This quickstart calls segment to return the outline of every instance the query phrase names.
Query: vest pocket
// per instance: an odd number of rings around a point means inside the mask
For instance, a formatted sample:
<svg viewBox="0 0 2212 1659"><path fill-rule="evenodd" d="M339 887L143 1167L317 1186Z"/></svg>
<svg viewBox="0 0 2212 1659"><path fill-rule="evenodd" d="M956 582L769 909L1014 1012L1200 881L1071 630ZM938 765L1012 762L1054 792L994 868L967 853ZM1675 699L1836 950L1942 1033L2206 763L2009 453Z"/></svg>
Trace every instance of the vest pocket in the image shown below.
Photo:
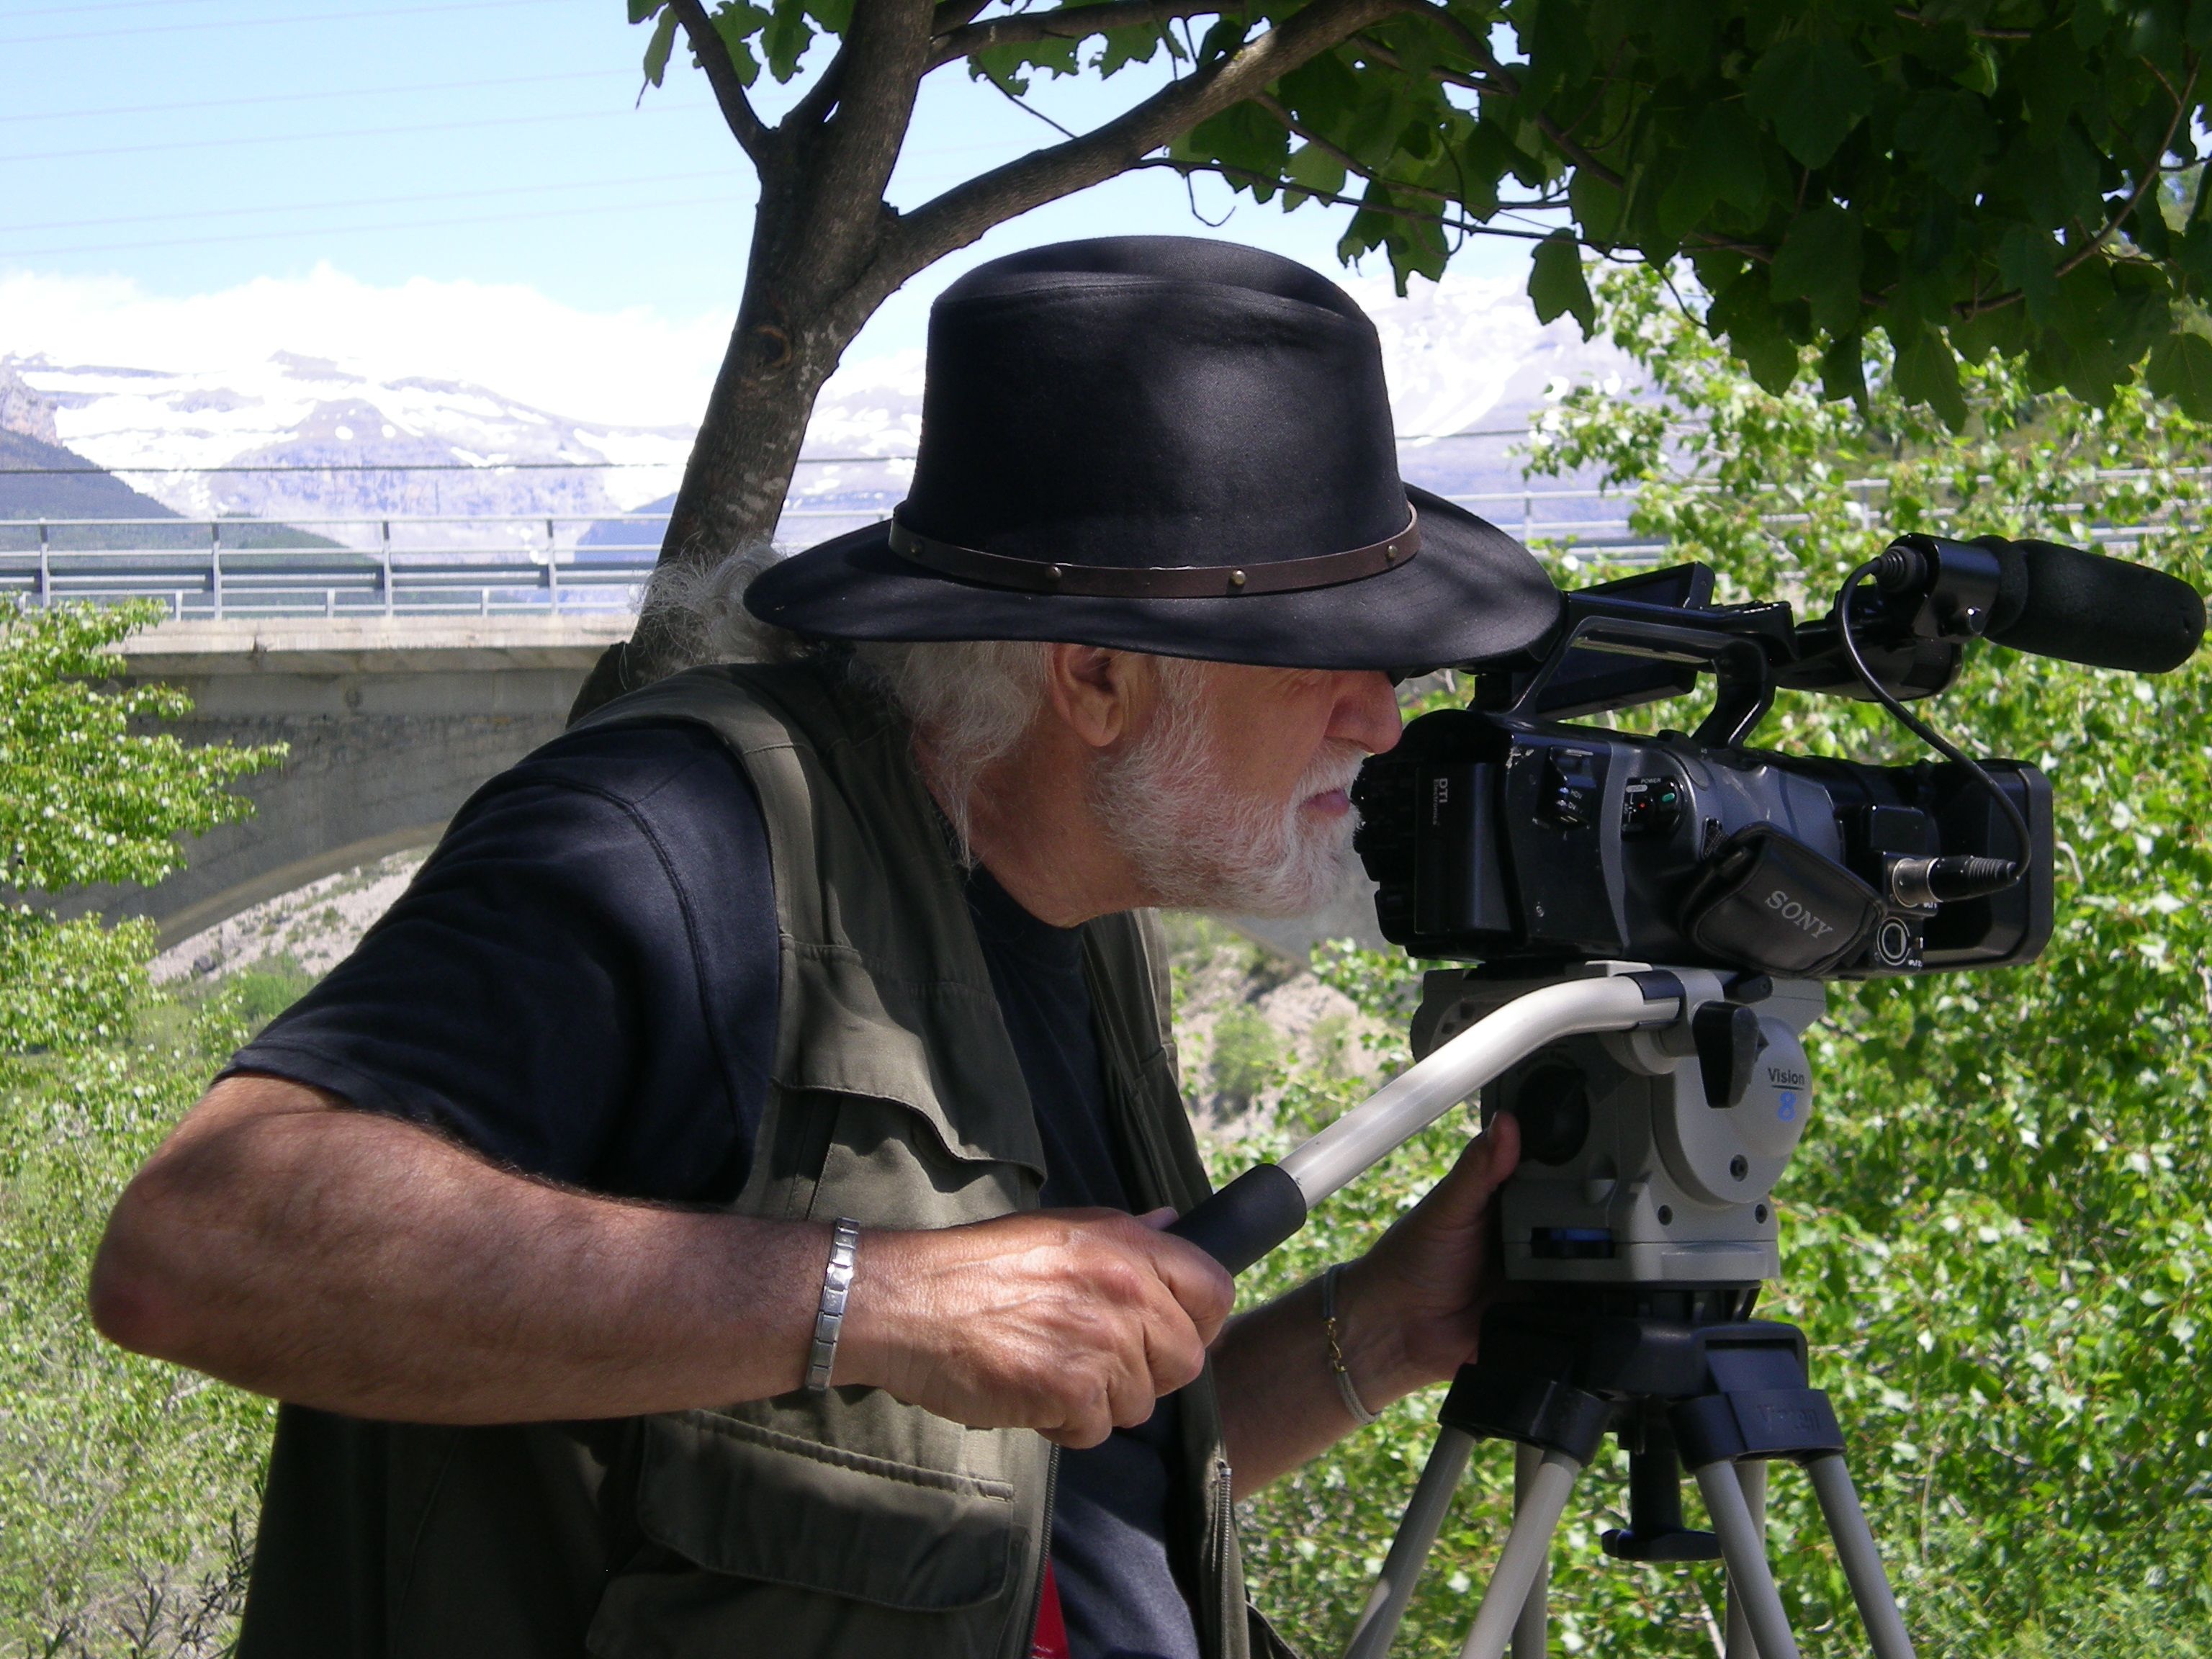
<svg viewBox="0 0 2212 1659"><path fill-rule="evenodd" d="M908 1464L828 1446L715 1413L694 1411L647 1419L636 1509L646 1536L708 1571L901 1610L945 1611L978 1606L1005 1593L1020 1552L1015 1488L1007 1481Z"/></svg>

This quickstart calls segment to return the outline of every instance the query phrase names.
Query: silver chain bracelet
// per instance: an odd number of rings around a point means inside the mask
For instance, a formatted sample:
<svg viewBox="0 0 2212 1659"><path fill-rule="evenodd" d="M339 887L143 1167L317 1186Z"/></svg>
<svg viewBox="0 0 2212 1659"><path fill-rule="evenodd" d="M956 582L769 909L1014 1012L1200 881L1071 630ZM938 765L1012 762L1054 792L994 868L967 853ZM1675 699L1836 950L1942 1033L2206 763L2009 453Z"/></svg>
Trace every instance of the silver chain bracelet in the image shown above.
<svg viewBox="0 0 2212 1659"><path fill-rule="evenodd" d="M805 1386L808 1391L819 1394L828 1389L843 1318L855 1268L860 1227L854 1219L840 1217L836 1222L819 1303L815 1319L813 1340Z"/></svg>

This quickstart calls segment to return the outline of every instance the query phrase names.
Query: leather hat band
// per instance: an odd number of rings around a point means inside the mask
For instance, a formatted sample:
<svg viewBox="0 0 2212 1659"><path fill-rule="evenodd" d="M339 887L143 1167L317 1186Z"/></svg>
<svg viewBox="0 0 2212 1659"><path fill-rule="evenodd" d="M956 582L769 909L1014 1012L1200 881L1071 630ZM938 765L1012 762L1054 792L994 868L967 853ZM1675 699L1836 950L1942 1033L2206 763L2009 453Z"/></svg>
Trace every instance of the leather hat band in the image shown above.
<svg viewBox="0 0 2212 1659"><path fill-rule="evenodd" d="M983 551L921 536L900 522L895 514L889 529L889 547L900 556L938 573L990 587L1031 592L1133 599L1216 598L1309 590L1356 580L1402 566L1415 556L1421 544L1417 513L1401 532L1384 541L1338 553L1241 566L1219 565L1126 568L1051 562Z"/></svg>

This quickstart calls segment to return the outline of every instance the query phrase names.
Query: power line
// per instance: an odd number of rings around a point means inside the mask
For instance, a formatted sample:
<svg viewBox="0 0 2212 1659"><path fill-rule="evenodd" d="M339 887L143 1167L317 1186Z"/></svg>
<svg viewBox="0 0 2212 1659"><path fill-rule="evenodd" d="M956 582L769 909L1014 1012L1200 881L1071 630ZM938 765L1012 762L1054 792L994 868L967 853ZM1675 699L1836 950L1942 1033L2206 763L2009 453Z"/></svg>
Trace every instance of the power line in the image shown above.
<svg viewBox="0 0 2212 1659"><path fill-rule="evenodd" d="M206 149L438 132L525 125L538 125L654 112L690 112L692 106L664 101L635 108L625 107L540 115L487 118L463 121L269 135L251 135L92 149L0 154L0 162L38 162Z"/></svg>
<svg viewBox="0 0 2212 1659"><path fill-rule="evenodd" d="M167 113L300 102L319 103L338 99L409 95L427 92L462 91L585 80L634 82L635 76L627 71L589 70L471 81L425 83L301 93L272 94L173 103L59 111L0 113L0 125L157 113ZM151 3L170 3L170 0L148 0Z"/></svg>
<svg viewBox="0 0 2212 1659"><path fill-rule="evenodd" d="M19 224L10 228L20 232L87 229L118 226L280 213L353 210L356 209L412 205L561 191L574 191L619 186L629 188L726 178L734 180L746 176L735 169L708 170L672 174L579 180L566 179L547 184L499 187L483 190L287 204L216 209L100 219Z"/></svg>
<svg viewBox="0 0 2212 1659"><path fill-rule="evenodd" d="M237 20L222 20L202 22L163 24L128 29L126 38L246 27L363 20L380 20L411 15L504 9L544 3L544 0L449 0L448 3L410 6L380 9L301 14L280 12L241 22ZM58 34L0 37L0 46L67 42L90 40L113 40L119 37L114 29Z"/></svg>
<svg viewBox="0 0 2212 1659"><path fill-rule="evenodd" d="M429 228L472 228L480 226L634 211L731 205L726 197L691 197L658 201L621 202L579 207L552 208L507 213L286 230L237 233L232 234L0 251L0 259L13 260L69 255L222 245L295 239L299 237L358 234Z"/></svg>

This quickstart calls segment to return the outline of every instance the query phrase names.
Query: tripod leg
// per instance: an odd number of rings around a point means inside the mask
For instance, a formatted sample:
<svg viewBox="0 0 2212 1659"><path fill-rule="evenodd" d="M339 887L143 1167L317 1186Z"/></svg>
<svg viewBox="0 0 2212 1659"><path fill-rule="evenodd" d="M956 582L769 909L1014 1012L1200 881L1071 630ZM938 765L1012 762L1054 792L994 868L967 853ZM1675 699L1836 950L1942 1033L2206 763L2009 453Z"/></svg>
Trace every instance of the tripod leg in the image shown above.
<svg viewBox="0 0 2212 1659"><path fill-rule="evenodd" d="M1730 1589L1732 1607L1740 1607L1761 1659L1800 1659L1765 1554L1763 1531L1753 1524L1751 1510L1733 1464L1726 1461L1705 1464L1694 1471L1714 1530L1720 1542Z"/></svg>
<svg viewBox="0 0 2212 1659"><path fill-rule="evenodd" d="M1890 1586L1875 1541L1842 1455L1832 1453L1811 1459L1807 1467L1820 1505L1877 1659L1914 1659L1914 1650Z"/></svg>
<svg viewBox="0 0 2212 1659"><path fill-rule="evenodd" d="M1759 1659L1758 1650L1742 1610L1732 1577L1728 1582L1726 1610L1725 1659ZM1753 1460L1735 1466L1755 1532L1764 1540L1768 1464L1763 1460Z"/></svg>
<svg viewBox="0 0 2212 1659"><path fill-rule="evenodd" d="M1546 1659L1548 1640L1547 1602L1549 1564L1548 1552L1540 1565L1513 1630L1511 1639L1511 1659ZM1516 1514L1522 1506L1543 1458L1540 1449L1533 1446L1516 1445L1515 1492Z"/></svg>
<svg viewBox="0 0 2212 1659"><path fill-rule="evenodd" d="M1391 1545L1380 1576L1360 1615L1346 1650L1346 1659L1382 1659L1395 1637L1421 1570L1445 1516L1454 1492L1465 1471L1474 1441L1467 1432L1447 1426L1441 1428Z"/></svg>
<svg viewBox="0 0 2212 1659"><path fill-rule="evenodd" d="M1531 1474L1500 1558L1462 1650L1462 1659L1503 1659L1508 1643L1548 1561L1551 1542L1583 1464L1565 1452L1547 1449Z"/></svg>

